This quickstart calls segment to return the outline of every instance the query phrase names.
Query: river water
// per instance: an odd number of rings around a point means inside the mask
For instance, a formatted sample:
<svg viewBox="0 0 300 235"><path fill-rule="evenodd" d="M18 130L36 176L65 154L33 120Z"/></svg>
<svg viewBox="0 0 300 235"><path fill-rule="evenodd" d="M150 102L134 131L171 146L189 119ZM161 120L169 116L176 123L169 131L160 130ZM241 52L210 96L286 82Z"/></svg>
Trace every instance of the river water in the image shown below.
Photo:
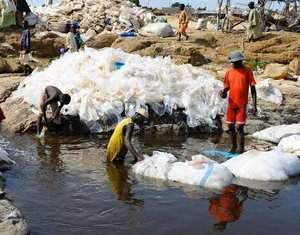
<svg viewBox="0 0 300 235"><path fill-rule="evenodd" d="M124 165L115 166L106 162L105 150L108 140L108 136L47 136L43 139L38 139L32 135L22 135L10 137L0 138L0 145L11 154L11 158L17 162L11 171L5 172L6 182L5 191L16 206L21 210L29 225L32 235L51 235L114 234L118 235L127 234L221 234L260 234L281 234L299 234L300 203L298 202L300 193L299 177L283 183L272 183L262 184L250 182L243 182L238 185L231 185L223 192L210 190L193 186L189 186L140 177L133 174L131 170L130 156ZM165 136L161 135L145 136L135 136L133 144L143 153L151 154L153 150L169 152L173 154L181 160L187 159L205 149L227 149L229 140L228 135L221 136Z"/></svg>

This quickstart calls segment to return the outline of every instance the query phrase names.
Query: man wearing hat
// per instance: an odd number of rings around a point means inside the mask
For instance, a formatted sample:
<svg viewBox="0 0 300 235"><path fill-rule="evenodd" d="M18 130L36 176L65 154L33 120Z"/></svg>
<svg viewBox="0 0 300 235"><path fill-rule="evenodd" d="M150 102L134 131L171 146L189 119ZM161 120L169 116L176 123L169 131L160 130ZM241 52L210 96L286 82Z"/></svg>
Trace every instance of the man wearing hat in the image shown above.
<svg viewBox="0 0 300 235"><path fill-rule="evenodd" d="M131 141L134 128L134 124L141 124L144 120L149 118L148 111L143 108L136 110L135 114L131 117L126 118L119 123L116 127L109 141L107 149L107 159L112 162L116 163L123 162L128 151L129 150L135 159L136 161L140 161L144 159L142 155L137 152L132 145Z"/></svg>
<svg viewBox="0 0 300 235"><path fill-rule="evenodd" d="M252 104L253 109L251 111L254 116L257 111L256 105L257 101L256 90L255 86L256 84L251 69L243 65L243 55L239 51L231 52L229 59L232 65L232 68L229 68L226 72L224 82L224 88L219 94L224 100L227 96L227 92L229 91L229 95L227 107L226 118L226 122L228 125L232 146L230 153L244 153L244 126L246 122L246 107L248 103L248 91L250 85L251 91L252 100L253 106Z"/></svg>

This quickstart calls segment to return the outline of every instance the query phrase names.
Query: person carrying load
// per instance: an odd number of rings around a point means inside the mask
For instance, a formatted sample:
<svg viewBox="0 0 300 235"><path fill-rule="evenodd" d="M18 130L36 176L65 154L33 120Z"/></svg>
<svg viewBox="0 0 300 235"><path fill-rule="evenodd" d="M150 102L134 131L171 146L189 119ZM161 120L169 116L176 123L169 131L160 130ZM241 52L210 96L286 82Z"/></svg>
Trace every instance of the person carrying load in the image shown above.
<svg viewBox="0 0 300 235"><path fill-rule="evenodd" d="M126 118L119 123L116 127L109 141L107 148L107 159L114 163L118 163L123 162L128 151L129 150L135 159L136 161L140 161L144 159L143 156L138 153L132 145L131 141L134 128L134 124L142 124L145 120L149 118L148 111L143 108L136 110L135 114L131 117Z"/></svg>

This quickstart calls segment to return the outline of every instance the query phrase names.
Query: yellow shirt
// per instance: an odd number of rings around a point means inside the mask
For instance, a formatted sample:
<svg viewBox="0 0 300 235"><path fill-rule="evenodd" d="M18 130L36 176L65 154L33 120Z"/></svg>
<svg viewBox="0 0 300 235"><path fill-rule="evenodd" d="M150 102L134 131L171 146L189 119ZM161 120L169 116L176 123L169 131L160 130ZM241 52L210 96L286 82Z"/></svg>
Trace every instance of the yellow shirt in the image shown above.
<svg viewBox="0 0 300 235"><path fill-rule="evenodd" d="M117 156L124 151L126 155L127 149L124 149L124 141L125 137L123 134L123 127L129 124L133 123L131 116L121 121L116 127L109 141L107 148L107 159L111 161L113 161L115 158Z"/></svg>

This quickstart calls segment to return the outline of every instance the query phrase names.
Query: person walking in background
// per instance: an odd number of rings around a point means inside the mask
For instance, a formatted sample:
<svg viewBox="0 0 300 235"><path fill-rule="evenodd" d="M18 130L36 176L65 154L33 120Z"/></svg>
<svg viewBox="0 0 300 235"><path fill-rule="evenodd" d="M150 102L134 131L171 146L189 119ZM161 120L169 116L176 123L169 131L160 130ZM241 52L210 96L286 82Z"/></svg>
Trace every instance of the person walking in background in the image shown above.
<svg viewBox="0 0 300 235"><path fill-rule="evenodd" d="M185 10L185 6L184 4L180 4L179 6L180 12L181 10L179 17L179 26L178 37L178 41L181 41L181 35L185 36L187 41L189 37L186 33L186 29L188 28L188 16Z"/></svg>
<svg viewBox="0 0 300 235"><path fill-rule="evenodd" d="M21 42L20 61L22 65L23 63L24 68L24 72L25 76L28 76L33 70L29 65L30 56L31 50L31 40L30 31L28 26L28 22L26 21L27 20L23 21L23 29L21 37Z"/></svg>
<svg viewBox="0 0 300 235"><path fill-rule="evenodd" d="M47 86L43 92L42 93L40 99L40 105L39 116L37 122L37 132L38 136L41 132L42 128L42 118L44 117L46 127L48 127L49 123L49 122L53 122L54 124L59 125L61 124L61 120L60 111L64 105L66 105L70 103L71 99L70 95L61 93L61 90L54 86ZM52 114L52 115L49 121L46 114L47 106L50 105ZM57 105L59 101L60 105Z"/></svg>
<svg viewBox="0 0 300 235"><path fill-rule="evenodd" d="M73 27L75 32L74 33L75 40L76 42L77 50L78 52L80 48L82 43L82 39L81 38L79 28L80 30L80 26L77 22L73 21L75 22L72 22L72 27Z"/></svg>
<svg viewBox="0 0 300 235"><path fill-rule="evenodd" d="M257 10L255 9L254 2L249 2L248 7L249 5L250 10L248 18L248 25L249 23L247 30L247 37L246 42L254 41L255 40L263 36L262 33L261 22L259 14Z"/></svg>
<svg viewBox="0 0 300 235"><path fill-rule="evenodd" d="M112 162L114 163L118 163L123 162L128 151L129 150L134 157L136 161L140 161L143 160L143 156L138 153L134 148L132 145L131 141L134 128L134 124L140 124L146 121L144 120L149 118L148 111L144 109L138 109L135 113L133 117L130 117L126 118L119 123L116 127L109 141L107 149L107 159Z"/></svg>
<svg viewBox="0 0 300 235"><path fill-rule="evenodd" d="M14 0L0 0L0 28L3 28L8 27L14 25L16 25L16 19L15 17L16 7L13 1Z"/></svg>
<svg viewBox="0 0 300 235"><path fill-rule="evenodd" d="M76 42L75 35L76 30L74 26L71 24L67 24L66 26L66 30L68 30L68 33L66 39L66 47L70 53L71 51L72 53L77 51L78 50Z"/></svg>
<svg viewBox="0 0 300 235"><path fill-rule="evenodd" d="M229 90L229 95L227 107L226 118L226 122L228 125L232 146L230 152L233 153L239 153L239 154L244 152L244 126L246 122L246 107L248 103L248 91L250 85L252 98L253 107L251 111L253 115L256 115L257 109L256 105L257 103L257 98L255 85L256 85L251 69L243 65L243 55L239 51L231 52L229 59L233 67L226 71L224 82L224 89L220 91L220 97L224 99L227 97L227 93Z"/></svg>

